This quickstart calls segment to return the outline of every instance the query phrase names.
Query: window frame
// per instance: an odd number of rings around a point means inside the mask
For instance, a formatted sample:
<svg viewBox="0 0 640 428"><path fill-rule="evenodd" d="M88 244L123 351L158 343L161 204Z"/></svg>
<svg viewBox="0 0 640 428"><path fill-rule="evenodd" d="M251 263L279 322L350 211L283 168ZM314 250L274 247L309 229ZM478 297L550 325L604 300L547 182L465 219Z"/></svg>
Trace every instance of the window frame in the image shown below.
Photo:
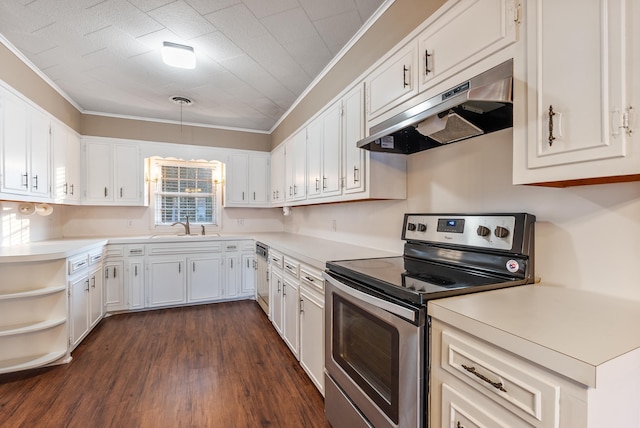
<svg viewBox="0 0 640 428"><path fill-rule="evenodd" d="M160 193L161 179L161 169L163 165L172 166L200 168L204 167L216 169L212 171L213 185L212 189L215 189L215 194L212 201L214 213L217 213L217 224L190 221L191 226L205 226L208 231L219 232L222 228L222 188L223 164L218 161L208 161L200 160L188 161L172 158L166 158L152 157L150 160L150 177L152 177L149 181L149 204L151 209L150 222L153 229L160 232L167 232L176 230L176 227L166 223L156 224L158 198ZM194 231L191 233L199 233L199 231Z"/></svg>

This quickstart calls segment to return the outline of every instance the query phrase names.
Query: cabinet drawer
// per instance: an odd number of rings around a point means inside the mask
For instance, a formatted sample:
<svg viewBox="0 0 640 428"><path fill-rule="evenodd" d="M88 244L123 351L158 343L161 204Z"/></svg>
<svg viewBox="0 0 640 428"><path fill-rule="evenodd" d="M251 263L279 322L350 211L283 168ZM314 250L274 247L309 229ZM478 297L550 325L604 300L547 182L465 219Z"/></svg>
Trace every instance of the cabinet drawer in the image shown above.
<svg viewBox="0 0 640 428"><path fill-rule="evenodd" d="M442 386L442 427L446 427L483 428L487 427L506 428L517 426L522 426L522 421L517 419L514 415L510 415L503 411L497 410L488 406L481 396L475 391L457 391L448 385L443 383Z"/></svg>
<svg viewBox="0 0 640 428"><path fill-rule="evenodd" d="M207 241L203 242L177 243L147 245L147 250L148 255L160 255L183 254L205 253L216 252L220 252L223 248L221 243L217 241Z"/></svg>
<svg viewBox="0 0 640 428"><path fill-rule="evenodd" d="M283 255L271 249L269 251L269 264L273 267L279 269L283 269L283 265L284 259Z"/></svg>
<svg viewBox="0 0 640 428"><path fill-rule="evenodd" d="M447 329L442 332L441 365L443 369L470 385L483 394L535 426L555 427L559 408L560 386L541 376L534 371L527 368L527 362L501 349L476 340L462 332Z"/></svg>
<svg viewBox="0 0 640 428"><path fill-rule="evenodd" d="M72 275L88 267L89 263L88 255L85 252L84 254L77 256L68 259L68 275Z"/></svg>
<svg viewBox="0 0 640 428"><path fill-rule="evenodd" d="M90 265L94 265L100 263L102 263L101 262L103 258L103 252L101 248L100 250L96 250L90 253L89 254L89 263Z"/></svg>
<svg viewBox="0 0 640 428"><path fill-rule="evenodd" d="M145 248L144 244L139 246L132 246L127 248L127 255L131 257L142 256L146 255L145 254Z"/></svg>
<svg viewBox="0 0 640 428"><path fill-rule="evenodd" d="M284 257L283 266L284 271L296 278L299 278L300 268L300 263L295 260L285 255Z"/></svg>
<svg viewBox="0 0 640 428"><path fill-rule="evenodd" d="M303 283L321 292L324 292L324 280L320 271L317 270L306 265L300 265L300 278Z"/></svg>

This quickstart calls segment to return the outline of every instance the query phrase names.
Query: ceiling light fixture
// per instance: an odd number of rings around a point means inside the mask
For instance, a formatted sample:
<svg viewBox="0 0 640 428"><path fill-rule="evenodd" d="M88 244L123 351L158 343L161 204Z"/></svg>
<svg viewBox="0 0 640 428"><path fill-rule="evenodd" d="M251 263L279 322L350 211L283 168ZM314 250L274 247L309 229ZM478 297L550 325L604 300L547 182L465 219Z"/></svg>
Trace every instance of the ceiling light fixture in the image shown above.
<svg viewBox="0 0 640 428"><path fill-rule="evenodd" d="M175 67L189 69L194 69L196 66L196 59L193 47L164 41L162 49L162 59L165 64Z"/></svg>

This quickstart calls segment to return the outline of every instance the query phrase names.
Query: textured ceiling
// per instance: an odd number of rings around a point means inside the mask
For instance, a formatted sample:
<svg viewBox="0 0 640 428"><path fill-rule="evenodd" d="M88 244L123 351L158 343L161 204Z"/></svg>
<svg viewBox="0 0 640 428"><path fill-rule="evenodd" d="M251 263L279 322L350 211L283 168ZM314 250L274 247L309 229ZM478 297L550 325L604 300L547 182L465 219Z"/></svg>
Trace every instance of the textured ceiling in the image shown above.
<svg viewBox="0 0 640 428"><path fill-rule="evenodd" d="M331 60L386 0L0 0L0 34L67 95L83 112L136 117L263 131L268 131ZM173 68L162 63L160 51L163 41L192 45L196 51L197 65L195 71ZM176 95L191 98L195 103L182 109L169 100Z"/></svg>

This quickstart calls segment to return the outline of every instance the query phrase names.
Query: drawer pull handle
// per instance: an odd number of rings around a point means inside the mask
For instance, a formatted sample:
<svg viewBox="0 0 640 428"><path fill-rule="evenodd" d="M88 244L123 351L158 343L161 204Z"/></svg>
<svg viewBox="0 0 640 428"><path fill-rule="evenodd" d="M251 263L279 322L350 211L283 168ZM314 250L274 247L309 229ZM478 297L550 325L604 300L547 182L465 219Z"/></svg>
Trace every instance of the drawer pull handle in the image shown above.
<svg viewBox="0 0 640 428"><path fill-rule="evenodd" d="M314 282L314 279L308 276L303 277L310 282Z"/></svg>
<svg viewBox="0 0 640 428"><path fill-rule="evenodd" d="M491 385L495 388L501 391L506 393L508 391L502 386L504 385L500 382L494 382L485 376L481 374L476 371L475 367L471 366L467 366L463 364L461 366L467 371L472 374Z"/></svg>
<svg viewBox="0 0 640 428"><path fill-rule="evenodd" d="M466 428L459 422L461 421L457 421L456 428Z"/></svg>

